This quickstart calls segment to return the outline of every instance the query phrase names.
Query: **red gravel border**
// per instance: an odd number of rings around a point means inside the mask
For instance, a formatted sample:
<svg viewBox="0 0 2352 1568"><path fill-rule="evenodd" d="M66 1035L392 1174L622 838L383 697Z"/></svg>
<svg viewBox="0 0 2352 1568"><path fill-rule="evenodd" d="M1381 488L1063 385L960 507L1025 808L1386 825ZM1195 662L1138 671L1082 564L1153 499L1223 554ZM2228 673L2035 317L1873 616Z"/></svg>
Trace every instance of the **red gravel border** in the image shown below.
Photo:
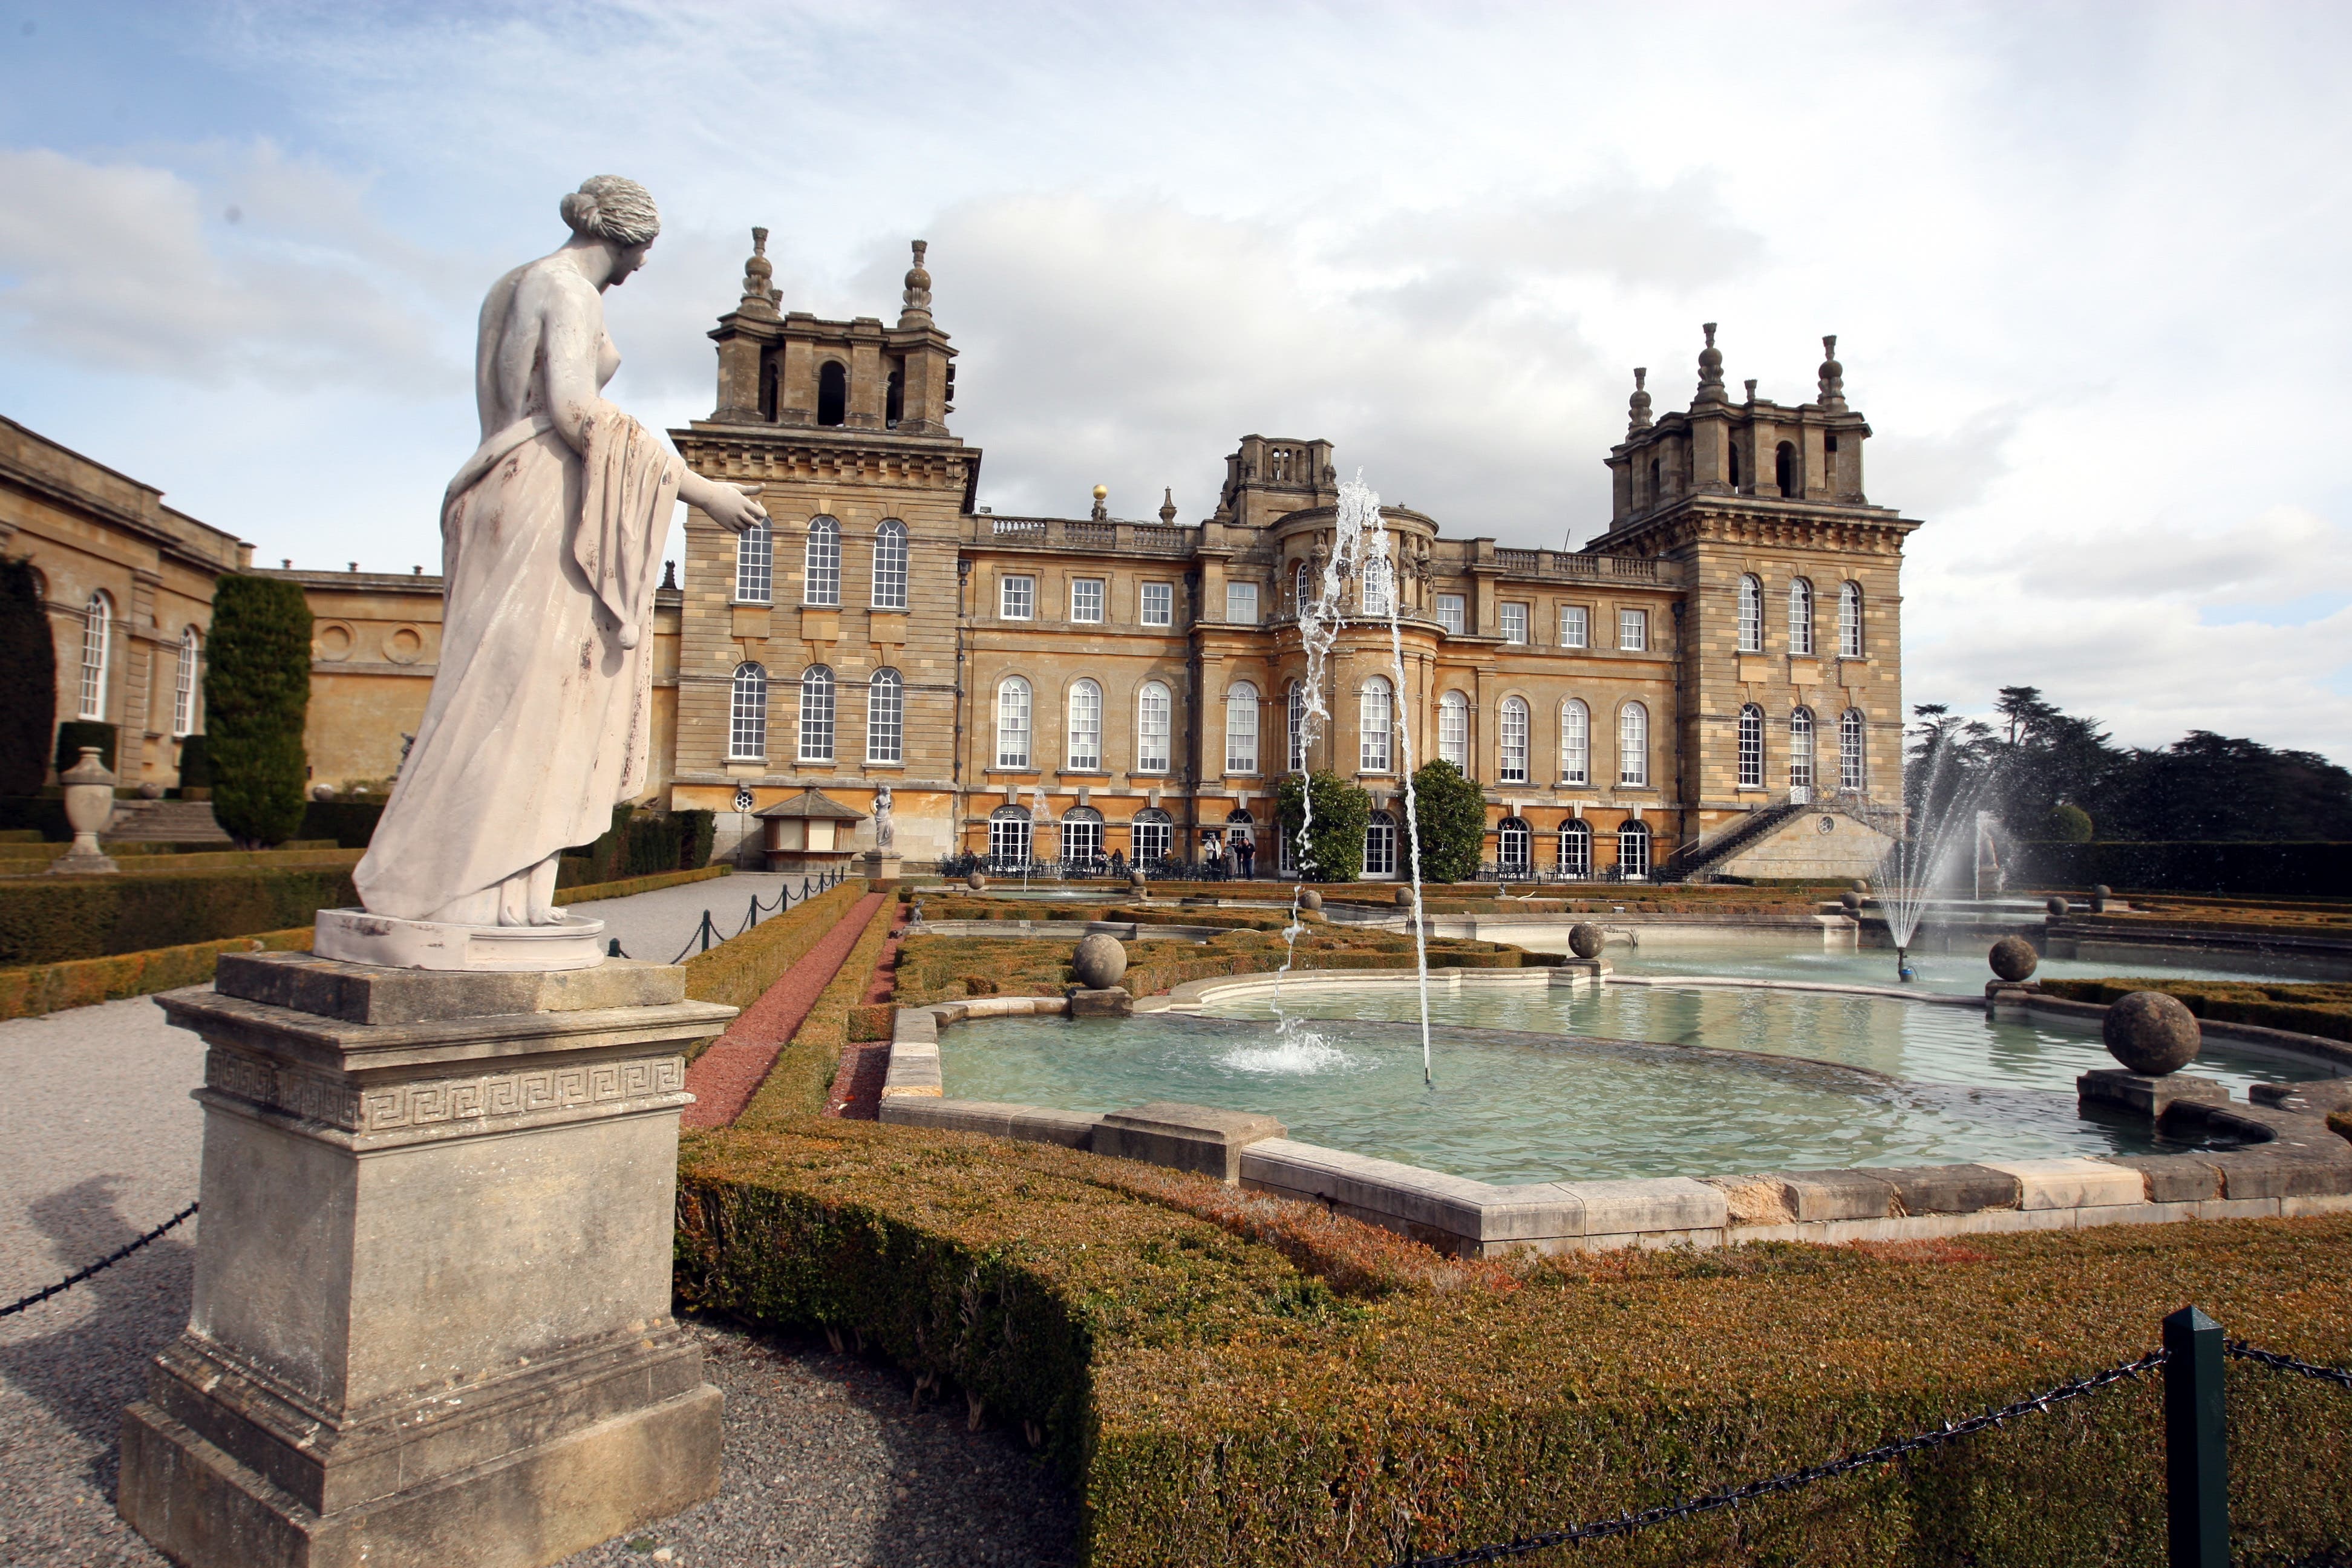
<svg viewBox="0 0 2352 1568"><path fill-rule="evenodd" d="M836 1119L878 1120L879 1100L887 1077L890 1048L888 1041L847 1043L824 1114ZM896 963L911 912L903 903L895 913L892 931L865 999L868 1005L888 1003L895 994Z"/></svg>
<svg viewBox="0 0 2352 1568"><path fill-rule="evenodd" d="M869 891L806 953L734 1020L727 1031L688 1067L687 1088L697 1099L682 1114L681 1125L692 1131L729 1126L740 1116L827 984L832 981L877 909L890 894Z"/></svg>

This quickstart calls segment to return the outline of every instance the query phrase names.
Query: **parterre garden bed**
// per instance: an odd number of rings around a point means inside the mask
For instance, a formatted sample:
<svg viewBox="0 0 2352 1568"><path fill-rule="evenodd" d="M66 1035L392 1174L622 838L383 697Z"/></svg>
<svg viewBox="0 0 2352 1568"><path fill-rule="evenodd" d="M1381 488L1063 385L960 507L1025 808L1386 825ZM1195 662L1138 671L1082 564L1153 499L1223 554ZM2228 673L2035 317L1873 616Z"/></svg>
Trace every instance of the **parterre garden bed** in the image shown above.
<svg viewBox="0 0 2352 1568"><path fill-rule="evenodd" d="M1933 1426L2148 1352L2164 1311L2195 1301L2238 1336L2319 1363L2352 1361L2352 1217L2147 1226L1834 1249L1790 1246L1462 1265L1370 1227L1198 1178L1045 1146L809 1118L688 1138L682 1152L677 1285L687 1301L772 1325L856 1331L931 1388L960 1388L987 1418L1028 1432L1078 1494L1089 1564L1378 1564L1615 1515L1802 1466ZM2098 1394L1948 1447L1792 1494L1575 1552L1577 1564L2157 1564L2164 1561L2161 1399L2154 1380ZM2230 1373L2233 1514L2239 1562L2294 1562L2352 1542L2352 1394L2234 1363Z"/></svg>
<svg viewBox="0 0 2352 1568"><path fill-rule="evenodd" d="M2112 1003L2131 991L2157 990L2177 996L2200 1018L2282 1029L2352 1042L2352 984L2238 982L2155 977L2042 981L2039 988L2045 994L2071 1001Z"/></svg>

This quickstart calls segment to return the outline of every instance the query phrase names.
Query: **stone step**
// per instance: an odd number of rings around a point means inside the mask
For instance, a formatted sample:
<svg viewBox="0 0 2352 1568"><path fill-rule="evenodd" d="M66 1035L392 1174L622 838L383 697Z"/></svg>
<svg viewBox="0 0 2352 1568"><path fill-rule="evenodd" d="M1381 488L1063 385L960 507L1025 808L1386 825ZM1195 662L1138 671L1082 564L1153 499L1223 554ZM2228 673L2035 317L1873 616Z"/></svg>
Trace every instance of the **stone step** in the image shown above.
<svg viewBox="0 0 2352 1568"><path fill-rule="evenodd" d="M204 842L231 843L230 837L216 822L209 801L118 800L112 824L101 836L103 841L115 843Z"/></svg>

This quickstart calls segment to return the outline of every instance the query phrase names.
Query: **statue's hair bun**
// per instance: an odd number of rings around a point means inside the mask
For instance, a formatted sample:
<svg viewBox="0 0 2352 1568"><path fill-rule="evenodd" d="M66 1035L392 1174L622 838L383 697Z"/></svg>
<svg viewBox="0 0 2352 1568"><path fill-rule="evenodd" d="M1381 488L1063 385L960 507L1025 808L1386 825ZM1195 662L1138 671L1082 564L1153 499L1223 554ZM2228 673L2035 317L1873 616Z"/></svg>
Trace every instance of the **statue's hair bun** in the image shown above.
<svg viewBox="0 0 2352 1568"><path fill-rule="evenodd" d="M636 183L619 176L601 175L585 180L576 191L565 195L559 205L562 217L577 235L604 239L624 246L649 243L659 232L659 215L649 192Z"/></svg>

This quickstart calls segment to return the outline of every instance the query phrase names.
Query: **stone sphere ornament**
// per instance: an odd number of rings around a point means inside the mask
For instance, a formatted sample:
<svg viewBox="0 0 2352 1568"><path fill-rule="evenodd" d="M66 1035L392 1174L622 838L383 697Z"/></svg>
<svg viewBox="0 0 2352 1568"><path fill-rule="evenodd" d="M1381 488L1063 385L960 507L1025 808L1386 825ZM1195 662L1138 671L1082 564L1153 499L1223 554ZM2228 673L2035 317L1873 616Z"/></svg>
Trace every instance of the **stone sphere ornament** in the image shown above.
<svg viewBox="0 0 2352 1568"><path fill-rule="evenodd" d="M1864 901L1862 893L1850 889L1840 895L1840 903L1849 915L1858 915L1862 910Z"/></svg>
<svg viewBox="0 0 2352 1568"><path fill-rule="evenodd" d="M1601 927L1592 922L1579 922L1572 927L1569 938L1570 950L1578 958L1589 961L1599 958L1605 945L1605 934Z"/></svg>
<svg viewBox="0 0 2352 1568"><path fill-rule="evenodd" d="M1313 911L1322 910L1324 901L1320 892L1311 889L1307 889L1298 893L1297 907L1303 910Z"/></svg>
<svg viewBox="0 0 2352 1568"><path fill-rule="evenodd" d="M2161 992L2139 991L2127 994L2107 1008L2101 1030L2108 1051L2129 1071L2145 1077L2159 1077L2177 1071L2195 1057L2201 1043L2201 1027L2195 1015L2178 998Z"/></svg>
<svg viewBox="0 0 2352 1568"><path fill-rule="evenodd" d="M972 892L983 892L987 886L987 878L980 871L975 869L968 873L965 879L966 887Z"/></svg>
<svg viewBox="0 0 2352 1568"><path fill-rule="evenodd" d="M1870 882L1865 879L1854 879L1850 885L1850 890L1857 895L1866 896L1870 891Z"/></svg>
<svg viewBox="0 0 2352 1568"><path fill-rule="evenodd" d="M1395 905L1409 909L1413 903L1413 894L1411 886L1404 886L1397 889L1394 897Z"/></svg>
<svg viewBox="0 0 2352 1568"><path fill-rule="evenodd" d="M2053 895L2045 901L2045 908L2051 918L2063 918L2069 911L2069 907L2066 900L2063 896Z"/></svg>
<svg viewBox="0 0 2352 1568"><path fill-rule="evenodd" d="M1122 942L1105 932L1094 932L1079 941L1074 956L1073 968L1079 984L1088 989L1102 990L1115 985L1127 971L1128 957Z"/></svg>
<svg viewBox="0 0 2352 1568"><path fill-rule="evenodd" d="M2000 939L1990 948L1988 957L1992 971L2002 982L2021 983L2031 977L2038 966L2039 954L2030 942L2013 935Z"/></svg>

